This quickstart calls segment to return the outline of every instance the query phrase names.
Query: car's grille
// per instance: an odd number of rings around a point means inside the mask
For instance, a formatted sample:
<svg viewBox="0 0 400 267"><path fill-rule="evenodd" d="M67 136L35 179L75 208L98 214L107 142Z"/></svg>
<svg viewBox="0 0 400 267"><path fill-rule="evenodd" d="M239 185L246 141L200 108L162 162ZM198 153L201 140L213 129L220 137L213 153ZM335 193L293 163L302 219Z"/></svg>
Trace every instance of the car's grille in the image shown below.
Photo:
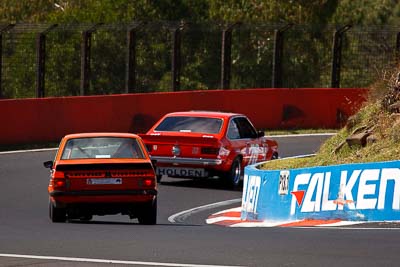
<svg viewBox="0 0 400 267"><path fill-rule="evenodd" d="M65 175L70 178L93 178L114 177L137 177L150 176L152 173L148 171L142 170L136 170L134 171L96 171L94 172L90 171L86 172L82 171L76 172L70 171L72 172L66 172Z"/></svg>
<svg viewBox="0 0 400 267"><path fill-rule="evenodd" d="M75 178L84 178L88 177L93 178L105 177L105 172L66 172L65 175L66 177Z"/></svg>

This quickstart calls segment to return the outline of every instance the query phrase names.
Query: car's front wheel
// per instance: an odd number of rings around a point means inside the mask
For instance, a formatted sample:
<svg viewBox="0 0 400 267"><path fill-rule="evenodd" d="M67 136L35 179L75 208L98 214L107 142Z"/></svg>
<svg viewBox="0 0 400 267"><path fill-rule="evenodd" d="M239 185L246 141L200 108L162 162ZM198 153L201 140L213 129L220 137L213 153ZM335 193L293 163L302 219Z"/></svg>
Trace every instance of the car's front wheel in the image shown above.
<svg viewBox="0 0 400 267"><path fill-rule="evenodd" d="M49 216L52 222L65 222L67 217L66 216L66 209L64 208L56 208L49 200Z"/></svg>
<svg viewBox="0 0 400 267"><path fill-rule="evenodd" d="M147 203L143 205L139 215L138 216L138 220L140 224L147 225L152 225L156 224L157 218L157 199L155 196L154 200Z"/></svg>

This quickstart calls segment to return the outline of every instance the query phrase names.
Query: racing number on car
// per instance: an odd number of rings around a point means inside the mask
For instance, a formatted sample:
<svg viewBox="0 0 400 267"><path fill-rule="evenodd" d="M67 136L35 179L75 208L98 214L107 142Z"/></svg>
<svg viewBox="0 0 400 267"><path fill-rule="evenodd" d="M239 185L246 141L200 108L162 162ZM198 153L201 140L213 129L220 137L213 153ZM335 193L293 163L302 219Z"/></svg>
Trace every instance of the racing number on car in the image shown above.
<svg viewBox="0 0 400 267"><path fill-rule="evenodd" d="M249 145L248 145L245 150L246 157L248 158L248 163L249 165L254 164L262 160L265 160L266 156L266 148L264 147L260 147L259 144L254 143Z"/></svg>
<svg viewBox="0 0 400 267"><path fill-rule="evenodd" d="M259 145L257 144L251 144L249 148L249 164L252 165L250 164L254 164L258 161L259 151Z"/></svg>

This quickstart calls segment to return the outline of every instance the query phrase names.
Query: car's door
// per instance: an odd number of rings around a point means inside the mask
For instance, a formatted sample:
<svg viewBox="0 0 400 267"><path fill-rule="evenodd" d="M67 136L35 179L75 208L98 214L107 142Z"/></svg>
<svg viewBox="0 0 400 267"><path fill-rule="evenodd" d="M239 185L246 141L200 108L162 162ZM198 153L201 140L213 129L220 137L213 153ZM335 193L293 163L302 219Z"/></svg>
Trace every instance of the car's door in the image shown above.
<svg viewBox="0 0 400 267"><path fill-rule="evenodd" d="M261 137L260 139L256 130L250 122L247 117L238 117L233 120L236 122L240 134L240 138L242 147L241 148L241 152L243 156L243 164L246 165L253 164L260 161L265 160L266 156L266 150L265 143L263 143Z"/></svg>

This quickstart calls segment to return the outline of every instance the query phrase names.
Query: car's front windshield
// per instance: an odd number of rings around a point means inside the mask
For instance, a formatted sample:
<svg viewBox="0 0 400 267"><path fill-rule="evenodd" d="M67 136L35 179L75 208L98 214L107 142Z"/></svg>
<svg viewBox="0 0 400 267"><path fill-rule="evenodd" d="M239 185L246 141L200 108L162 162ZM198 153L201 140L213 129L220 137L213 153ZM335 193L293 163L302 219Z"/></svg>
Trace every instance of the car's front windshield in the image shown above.
<svg viewBox="0 0 400 267"><path fill-rule="evenodd" d="M165 118L155 129L155 131L181 132L207 133L208 134L218 134L221 130L222 125L223 121L219 118L199 117L177 116L171 116Z"/></svg>
<svg viewBox="0 0 400 267"><path fill-rule="evenodd" d="M104 137L103 137L92 137L88 138L80 138L72 139L68 140L66 144L62 153L61 159L94 159L117 158L145 158L144 154L137 140L133 138Z"/></svg>

